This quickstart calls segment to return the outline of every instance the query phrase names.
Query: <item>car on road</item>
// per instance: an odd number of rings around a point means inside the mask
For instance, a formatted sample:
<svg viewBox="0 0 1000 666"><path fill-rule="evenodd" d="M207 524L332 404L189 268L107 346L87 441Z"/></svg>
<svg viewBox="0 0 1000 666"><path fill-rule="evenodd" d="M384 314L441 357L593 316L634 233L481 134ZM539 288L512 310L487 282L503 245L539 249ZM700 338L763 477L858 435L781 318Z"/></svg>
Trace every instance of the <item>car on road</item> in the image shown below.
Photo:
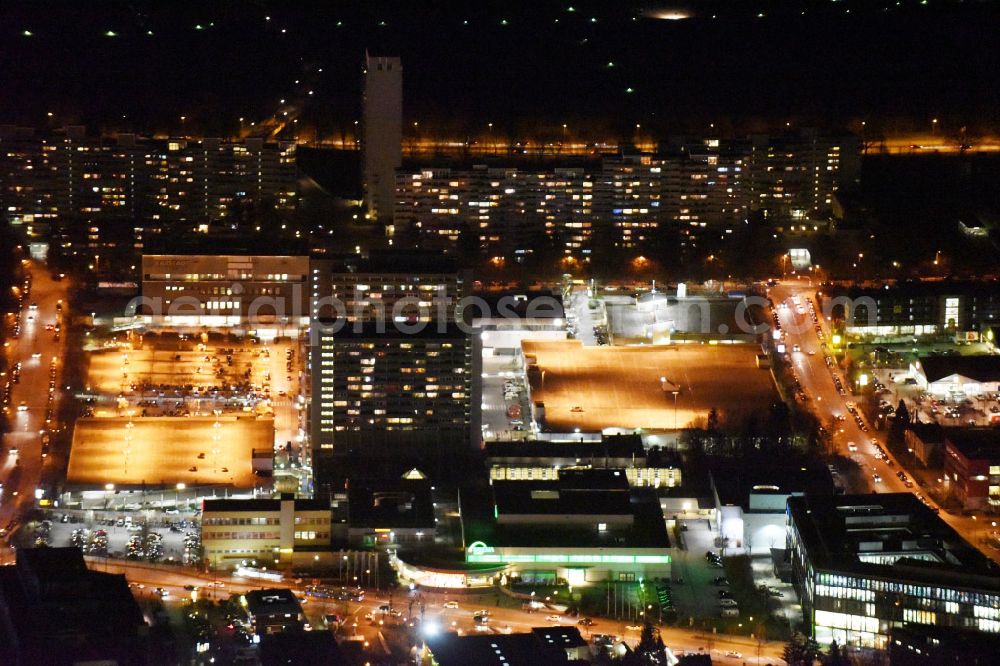
<svg viewBox="0 0 1000 666"><path fill-rule="evenodd" d="M588 627L593 626L594 622L591 618L585 617L580 619L577 623L579 625Z"/></svg>
<svg viewBox="0 0 1000 666"><path fill-rule="evenodd" d="M742 659L743 656L741 652L735 651L730 650L725 653L725 657L730 658L738 659Z"/></svg>
<svg viewBox="0 0 1000 666"><path fill-rule="evenodd" d="M873 479L875 483L879 483L883 482L881 477L878 473L874 473L873 475Z"/></svg>
<svg viewBox="0 0 1000 666"><path fill-rule="evenodd" d="M32 354L31 358L36 360L41 358L42 354L39 352L37 352Z"/></svg>
<svg viewBox="0 0 1000 666"><path fill-rule="evenodd" d="M735 608L739 606L736 600L732 599L724 598L726 599L719 599L718 602L720 607L729 608Z"/></svg>
<svg viewBox="0 0 1000 666"><path fill-rule="evenodd" d="M447 601L442 605L446 609L458 609L459 605L457 601Z"/></svg>
<svg viewBox="0 0 1000 666"><path fill-rule="evenodd" d="M794 352L800 352L801 350L800 345L796 344L794 344L792 350Z"/></svg>
<svg viewBox="0 0 1000 666"><path fill-rule="evenodd" d="M851 452L857 452L858 450L856 443L852 442L848 442L848 450Z"/></svg>
<svg viewBox="0 0 1000 666"><path fill-rule="evenodd" d="M562 621L562 617L558 615L549 615L544 619L548 622L556 623L560 623Z"/></svg>
<svg viewBox="0 0 1000 666"><path fill-rule="evenodd" d="M24 412L28 411L28 407L26 403L27 402L22 401L18 406L17 411L20 412Z"/></svg>

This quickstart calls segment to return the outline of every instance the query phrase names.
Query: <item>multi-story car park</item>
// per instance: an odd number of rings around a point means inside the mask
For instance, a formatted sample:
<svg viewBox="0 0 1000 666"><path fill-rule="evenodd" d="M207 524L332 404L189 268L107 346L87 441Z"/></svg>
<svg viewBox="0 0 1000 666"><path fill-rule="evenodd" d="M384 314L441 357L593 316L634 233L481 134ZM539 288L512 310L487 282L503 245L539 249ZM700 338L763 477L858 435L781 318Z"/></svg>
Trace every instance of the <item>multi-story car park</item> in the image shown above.
<svg viewBox="0 0 1000 666"><path fill-rule="evenodd" d="M911 493L788 498L788 543L795 584L801 598L805 620L820 645L836 640L839 644L885 649L891 630L908 622L1000 633L1000 571Z"/></svg>

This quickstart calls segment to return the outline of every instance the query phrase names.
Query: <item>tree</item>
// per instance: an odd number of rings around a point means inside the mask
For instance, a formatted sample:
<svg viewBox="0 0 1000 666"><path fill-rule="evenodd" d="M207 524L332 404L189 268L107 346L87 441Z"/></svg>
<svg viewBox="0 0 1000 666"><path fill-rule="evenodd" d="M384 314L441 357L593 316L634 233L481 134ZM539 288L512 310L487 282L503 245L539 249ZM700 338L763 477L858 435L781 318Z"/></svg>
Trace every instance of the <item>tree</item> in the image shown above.
<svg viewBox="0 0 1000 666"><path fill-rule="evenodd" d="M638 663L647 664L666 664L665 648L658 632L654 630L651 619L647 617L644 622L640 636L640 640L635 650L635 654L638 659Z"/></svg>
<svg viewBox="0 0 1000 666"><path fill-rule="evenodd" d="M840 646L835 639L829 647L827 653L823 656L822 661L823 666L849 666L850 662L847 653L846 646Z"/></svg>
<svg viewBox="0 0 1000 666"><path fill-rule="evenodd" d="M904 427L912 421L904 400L900 399L896 412L895 421L902 423Z"/></svg>
<svg viewBox="0 0 1000 666"><path fill-rule="evenodd" d="M821 657L821 652L819 646L814 639L805 636L799 632L795 632L785 647L783 653L783 657L789 666L813 666L814 662Z"/></svg>
<svg viewBox="0 0 1000 666"><path fill-rule="evenodd" d="M887 441L888 445L892 448L898 448L902 447L905 440L905 432L910 422L910 414L902 398L899 402L893 421L889 430Z"/></svg>

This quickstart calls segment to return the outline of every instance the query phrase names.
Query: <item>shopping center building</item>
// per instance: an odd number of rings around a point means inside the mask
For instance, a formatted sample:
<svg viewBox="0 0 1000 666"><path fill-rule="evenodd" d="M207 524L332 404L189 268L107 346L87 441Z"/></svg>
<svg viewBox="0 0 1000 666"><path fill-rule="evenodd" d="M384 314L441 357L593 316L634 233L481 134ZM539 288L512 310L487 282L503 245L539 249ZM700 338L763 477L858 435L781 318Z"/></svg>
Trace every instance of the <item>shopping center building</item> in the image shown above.
<svg viewBox="0 0 1000 666"><path fill-rule="evenodd" d="M505 565L506 576L540 583L563 581L576 586L612 580L629 582L669 576L671 559L668 551L670 544L659 502L652 488L631 487L623 469L567 469L560 472L558 479L551 481L493 481L493 520L475 530L467 526L466 534L476 536L466 547L467 563Z"/></svg>

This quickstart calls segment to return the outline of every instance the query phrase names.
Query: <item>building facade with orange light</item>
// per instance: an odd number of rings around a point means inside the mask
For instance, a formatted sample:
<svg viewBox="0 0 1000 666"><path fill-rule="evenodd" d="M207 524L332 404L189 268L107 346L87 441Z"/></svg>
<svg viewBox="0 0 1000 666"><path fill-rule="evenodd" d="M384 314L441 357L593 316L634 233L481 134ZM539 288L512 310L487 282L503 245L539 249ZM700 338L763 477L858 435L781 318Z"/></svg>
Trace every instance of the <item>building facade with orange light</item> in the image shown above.
<svg viewBox="0 0 1000 666"><path fill-rule="evenodd" d="M704 137L674 137L661 143L656 153L643 153L633 150L587 159L576 156L555 157L544 163L505 158L502 166L495 157L482 156L482 164L420 166L406 165L397 171L394 232L405 229L433 247L456 248L463 235L470 235L483 252L521 258L547 245L560 254L583 260L606 245L641 250L655 242L658 229L671 226L690 238L703 228L728 234L752 212L758 212L766 219L780 221L823 219L831 215L834 191L857 176L860 146L853 135L825 135L809 130L781 135L757 135L735 139Z"/></svg>

